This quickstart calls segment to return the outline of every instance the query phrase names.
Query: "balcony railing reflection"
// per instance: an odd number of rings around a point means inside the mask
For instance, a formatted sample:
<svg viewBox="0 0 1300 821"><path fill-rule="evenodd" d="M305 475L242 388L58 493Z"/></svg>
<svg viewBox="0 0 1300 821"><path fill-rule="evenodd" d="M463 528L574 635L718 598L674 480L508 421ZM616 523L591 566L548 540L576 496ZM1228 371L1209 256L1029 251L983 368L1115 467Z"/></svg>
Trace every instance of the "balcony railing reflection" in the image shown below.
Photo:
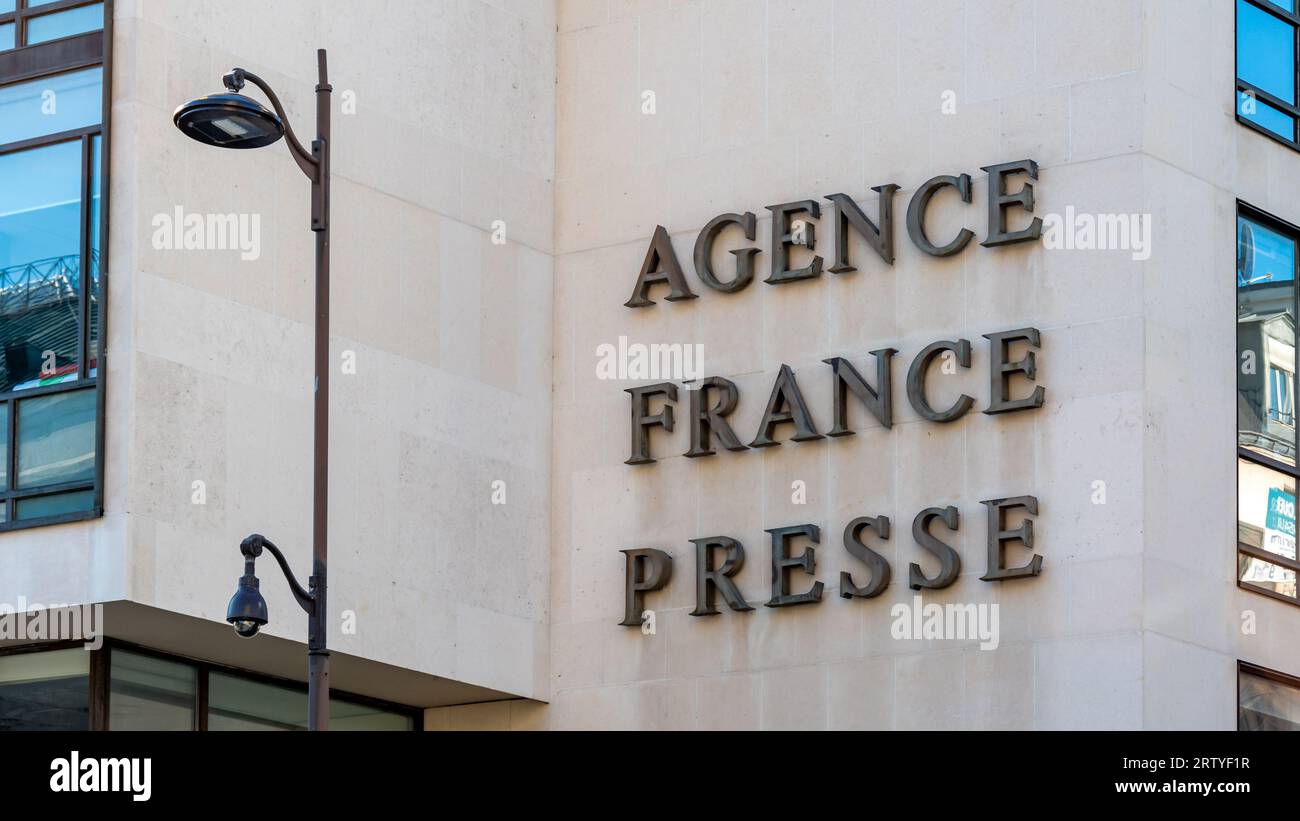
<svg viewBox="0 0 1300 821"><path fill-rule="evenodd" d="M0 314L9 315L77 298L81 280L80 270L81 262L79 253L42 259L0 269ZM98 270L98 252L92 252L91 257L92 270ZM92 276L92 298L97 284L97 277Z"/></svg>

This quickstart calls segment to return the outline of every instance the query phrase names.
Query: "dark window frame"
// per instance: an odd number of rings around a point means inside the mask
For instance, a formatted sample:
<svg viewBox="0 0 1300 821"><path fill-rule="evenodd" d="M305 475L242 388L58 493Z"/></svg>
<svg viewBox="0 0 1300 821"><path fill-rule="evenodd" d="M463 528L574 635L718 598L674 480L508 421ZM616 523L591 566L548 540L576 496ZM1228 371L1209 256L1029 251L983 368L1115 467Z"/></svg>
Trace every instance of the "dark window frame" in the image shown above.
<svg viewBox="0 0 1300 821"><path fill-rule="evenodd" d="M45 16L57 12L96 4L102 0L59 0L33 7L28 7L28 0L17 0L15 11L0 14L0 24L15 23L14 42L14 51L27 47L27 21L32 18ZM111 16L110 0L104 0L105 4L104 9L105 29ZM71 35L65 37L36 44L36 46L43 46L84 35Z"/></svg>
<svg viewBox="0 0 1300 821"><path fill-rule="evenodd" d="M1295 150L1300 150L1300 141L1297 134L1300 129L1300 59L1300 14L1277 7L1267 0L1241 0L1255 8L1291 24L1293 28L1293 61L1296 74L1295 81L1297 104L1291 104L1250 83L1242 80L1237 74L1237 6L1234 0L1234 78L1233 107L1237 122L1258 133ZM1249 92L1256 100L1261 101L1291 116L1292 120L1292 139L1288 139L1248 119L1241 113L1239 95L1243 92Z"/></svg>
<svg viewBox="0 0 1300 821"><path fill-rule="evenodd" d="M1240 731L1241 715L1241 677L1243 673L1275 682L1292 688L1300 692L1300 677L1295 676L1238 659L1237 664L1237 674L1235 684L1236 694L1238 731Z"/></svg>
<svg viewBox="0 0 1300 821"><path fill-rule="evenodd" d="M1293 275L1297 301L1291 306L1296 316L1300 319L1300 228L1241 200L1237 200L1233 223L1234 239L1234 255L1239 239L1238 219L1245 218L1289 237L1295 241L1297 250ZM1261 560L1294 571L1300 580L1300 562L1250 545L1243 546L1239 538L1233 557L1233 576L1240 588L1300 607L1300 598L1293 598L1240 579L1239 560L1242 555ZM1285 475L1292 479L1300 491L1300 458L1294 466L1246 448L1238 440L1236 465L1238 496L1240 485L1240 462L1243 460ZM1295 377L1300 380L1300 344L1297 343L1293 365ZM1237 315L1239 297L1234 286L1234 323ZM1237 363L1233 368L1240 368L1240 350L1235 357ZM1234 402L1237 401L1237 392L1234 388Z"/></svg>
<svg viewBox="0 0 1300 821"><path fill-rule="evenodd" d="M0 533L88 520L103 517L107 343L107 294L109 289L110 131L112 72L113 0L104 0L104 27L100 30L25 46L27 18L90 5L101 0L61 0L29 9L27 0L17 0L15 11L0 16L0 23L16 22L15 48L0 52L0 87L96 67L102 67L101 115L99 124L0 145L0 155L76 141L81 142L81 174L80 321L78 333L78 379L69 382L19 391L0 392L0 405L7 406L7 487L0 489ZM96 390L95 466L93 479L18 489L18 402L45 395L86 390ZM91 306L91 212L93 147L96 139L100 140L97 310L96 325L96 377L89 376L89 349ZM18 501L62 493L92 491L93 500L89 509L16 521Z"/></svg>
<svg viewBox="0 0 1300 821"><path fill-rule="evenodd" d="M197 676L195 715L196 726L190 731L208 731L209 679L211 673L216 672L264 684L286 688L307 695L308 689L304 682L163 651L115 638L105 638L101 648L90 650L89 677L88 729L92 731L110 731L112 654L115 649L167 661L188 665L195 668ZM422 731L424 709L332 688L331 697L406 716L412 721L410 731ZM83 647L84 641L64 641L31 643L0 649L0 656L17 655Z"/></svg>

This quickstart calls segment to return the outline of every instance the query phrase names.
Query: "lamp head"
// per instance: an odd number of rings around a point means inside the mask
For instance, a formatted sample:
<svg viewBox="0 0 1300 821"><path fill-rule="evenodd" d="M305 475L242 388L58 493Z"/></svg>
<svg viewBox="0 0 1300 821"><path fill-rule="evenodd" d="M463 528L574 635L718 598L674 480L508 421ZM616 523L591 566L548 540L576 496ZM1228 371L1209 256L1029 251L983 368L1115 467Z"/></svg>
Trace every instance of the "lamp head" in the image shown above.
<svg viewBox="0 0 1300 821"><path fill-rule="evenodd" d="M248 149L266 146L278 141L285 134L285 127L279 116L256 101L235 91L204 96L178 107L173 116L174 123L184 134L204 144L224 148ZM242 81L236 83L227 78L227 86L242 86Z"/></svg>

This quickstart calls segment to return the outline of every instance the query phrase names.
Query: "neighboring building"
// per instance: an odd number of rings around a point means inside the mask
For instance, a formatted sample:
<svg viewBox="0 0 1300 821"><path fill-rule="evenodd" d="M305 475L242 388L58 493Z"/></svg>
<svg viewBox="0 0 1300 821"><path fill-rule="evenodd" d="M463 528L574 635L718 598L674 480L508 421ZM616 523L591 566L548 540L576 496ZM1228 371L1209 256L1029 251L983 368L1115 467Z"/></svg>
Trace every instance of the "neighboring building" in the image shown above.
<svg viewBox="0 0 1300 821"><path fill-rule="evenodd" d="M32 612L0 621L0 727L229 729L304 725L305 623L284 580L265 558L259 574L272 619L255 640L239 640L222 619L242 568L239 540L261 531L306 575L310 556L312 240L306 182L283 145L239 154L201 147L173 128L171 113L240 65L274 84L300 133L310 130L317 47L328 48L334 89L330 637L335 728L1072 728L1295 728L1300 722L1300 610L1296 587L1296 245L1300 240L1297 13L1293 0L785 0L412 0L383 3L0 0L0 607ZM103 627L105 648L87 652L65 632L75 617Z"/></svg>

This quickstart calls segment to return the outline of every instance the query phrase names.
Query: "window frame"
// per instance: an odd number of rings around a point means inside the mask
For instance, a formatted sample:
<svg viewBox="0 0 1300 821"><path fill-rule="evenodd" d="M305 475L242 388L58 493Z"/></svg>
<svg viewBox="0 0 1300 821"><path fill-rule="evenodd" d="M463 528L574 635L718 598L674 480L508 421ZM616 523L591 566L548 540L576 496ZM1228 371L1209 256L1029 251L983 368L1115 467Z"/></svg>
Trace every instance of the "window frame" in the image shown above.
<svg viewBox="0 0 1300 821"><path fill-rule="evenodd" d="M77 380L19 391L0 392L0 405L7 406L7 486L0 489L0 533L96 519L103 516L106 421L107 312L109 283L109 216L111 139L110 134L112 74L113 0L103 0L104 27L100 30L65 37L33 45L25 45L27 18L95 4L102 0L59 0L29 9L27 0L17 0L15 11L0 15L0 24L15 22L15 48L0 52L0 87L47 78L95 67L102 68L101 116L98 124L0 145L0 156L79 140L81 146L80 289ZM30 488L18 488L18 406L20 402L45 395L86 390L96 391L94 478ZM90 376L91 254L94 141L99 138L98 292L95 337L97 344L95 376ZM19 500L90 490L94 496L88 509L16 521Z"/></svg>
<svg viewBox="0 0 1300 821"><path fill-rule="evenodd" d="M196 726L189 732L208 731L208 698L210 673L216 672L259 683L286 688L303 694L304 700L308 692L307 683L159 650L119 639L105 637L101 648L85 651L90 654L89 679L88 731L110 731L112 656L114 649L195 667L197 678L195 716ZM336 698L406 716L412 721L409 731L422 731L424 709L346 691L331 687L330 692L331 699ZM16 655L85 647L83 641L76 640L31 643L0 649L0 656Z"/></svg>
<svg viewBox="0 0 1300 821"><path fill-rule="evenodd" d="M1257 9L1289 23L1293 29L1293 69L1296 75L1294 79L1297 96L1296 104L1289 103L1254 85L1241 79L1237 74L1238 66L1237 32L1239 24L1236 1L1234 0L1234 79L1233 108L1236 121L1254 131L1295 150L1300 150L1300 13L1283 9L1266 0L1241 0ZM1248 92L1255 98L1289 115L1292 119L1292 139L1288 139L1248 119L1241 113L1239 95L1243 92Z"/></svg>
<svg viewBox="0 0 1300 821"><path fill-rule="evenodd" d="M1238 198L1232 223L1234 255L1240 239L1238 226L1240 219L1244 218L1291 238L1296 244L1297 252L1294 261L1293 284L1294 301L1292 305L1293 314L1300 322L1300 227L1291 224ZM1270 563L1295 572L1300 580L1300 561L1248 545L1244 547L1238 537L1233 556L1233 576L1239 588L1264 595L1300 607L1300 596L1293 598L1246 581L1242 581L1239 560L1243 555ZM1240 464L1242 460L1288 476L1300 490L1300 442L1292 443L1297 449L1297 465L1290 465L1242 446L1239 439L1240 431L1235 431L1238 460L1234 463L1236 476L1238 505L1240 497ZM1293 366L1296 378L1300 380L1300 337L1295 346ZM1240 377L1240 349L1235 355L1237 373L1234 379L1234 403L1238 395L1237 381ZM1233 311L1236 324L1240 297L1234 285ZM1300 425L1295 436L1300 441ZM1293 419L1295 412L1293 387Z"/></svg>
<svg viewBox="0 0 1300 821"><path fill-rule="evenodd" d="M1267 411L1269 418L1284 425L1295 427L1295 421L1293 397L1293 388L1295 380L1295 374L1267 363L1269 378L1269 404Z"/></svg>
<svg viewBox="0 0 1300 821"><path fill-rule="evenodd" d="M44 16L62 11L96 4L102 0L58 0L33 7L28 7L28 0L16 0L16 7L14 11L0 14L0 24L15 23L14 40L14 47L5 51L15 51L27 47L27 21L32 18ZM39 47L83 36L88 33L82 33L33 44ZM111 15L110 0L104 0L104 28L107 29Z"/></svg>

